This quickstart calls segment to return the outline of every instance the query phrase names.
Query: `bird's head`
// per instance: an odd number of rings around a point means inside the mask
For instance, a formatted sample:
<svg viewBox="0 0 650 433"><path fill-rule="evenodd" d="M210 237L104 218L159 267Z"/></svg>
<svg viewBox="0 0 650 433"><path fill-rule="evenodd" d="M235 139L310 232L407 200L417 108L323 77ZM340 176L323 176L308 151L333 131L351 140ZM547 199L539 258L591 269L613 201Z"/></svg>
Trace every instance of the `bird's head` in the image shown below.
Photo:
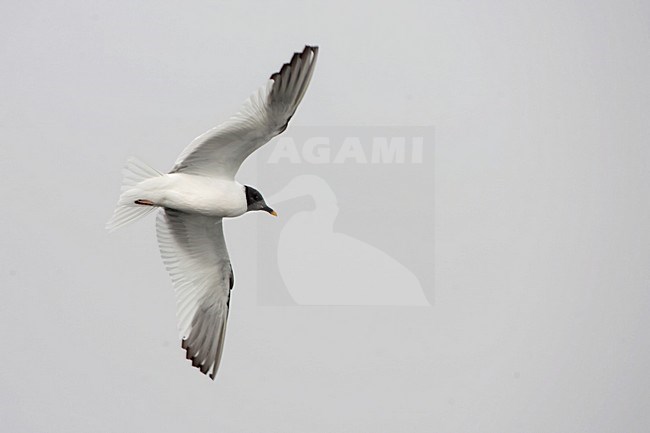
<svg viewBox="0 0 650 433"><path fill-rule="evenodd" d="M245 192L247 203L247 211L265 211L274 216L277 216L277 213L267 205L262 196L260 192L253 188L249 186L245 186Z"/></svg>

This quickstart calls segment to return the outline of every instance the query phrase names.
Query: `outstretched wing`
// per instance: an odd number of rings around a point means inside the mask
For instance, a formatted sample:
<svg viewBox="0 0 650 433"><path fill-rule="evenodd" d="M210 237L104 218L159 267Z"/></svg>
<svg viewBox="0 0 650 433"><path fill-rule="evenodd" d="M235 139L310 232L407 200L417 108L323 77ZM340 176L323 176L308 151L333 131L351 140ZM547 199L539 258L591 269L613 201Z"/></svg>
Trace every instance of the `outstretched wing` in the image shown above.
<svg viewBox="0 0 650 433"><path fill-rule="evenodd" d="M245 159L254 151L285 130L289 121L295 112L305 93L314 70L318 54L318 47L306 46L301 53L295 53L290 62L283 65L279 72L272 74L267 84L249 98L239 112L225 122L196 138L180 155L171 171L232 179Z"/></svg>
<svg viewBox="0 0 650 433"><path fill-rule="evenodd" d="M157 235L163 261L172 279L177 299L177 314L182 341L182 346L193 365L214 379L221 359L225 336L229 307L230 291L235 283L222 229L222 219L195 214L189 214L169 209L160 209L157 221Z"/></svg>

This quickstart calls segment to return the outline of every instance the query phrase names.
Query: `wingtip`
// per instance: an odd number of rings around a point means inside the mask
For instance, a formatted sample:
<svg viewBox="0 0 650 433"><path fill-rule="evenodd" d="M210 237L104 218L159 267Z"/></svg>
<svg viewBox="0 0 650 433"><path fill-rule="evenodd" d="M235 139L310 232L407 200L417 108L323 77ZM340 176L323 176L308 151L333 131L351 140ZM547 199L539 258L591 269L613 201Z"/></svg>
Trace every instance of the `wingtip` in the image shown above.
<svg viewBox="0 0 650 433"><path fill-rule="evenodd" d="M186 351L186 359L191 361L192 366L196 368L203 374L207 376L214 381L216 377L216 372L217 374L216 368L213 368L211 373L210 370L212 366L203 364L201 364L197 356L193 356L190 352L190 349L188 344L187 339L181 339L181 345L182 349Z"/></svg>
<svg viewBox="0 0 650 433"><path fill-rule="evenodd" d="M319 50L319 46L315 45L306 45L302 52L303 53L299 53L303 59L310 54L312 55L312 60L316 60L315 59L318 55Z"/></svg>
<svg viewBox="0 0 650 433"><path fill-rule="evenodd" d="M297 58L301 58L303 61L310 54L312 55L314 60L317 56L319 51L319 46L315 45L305 45L304 49L300 52L295 52L289 62L284 64L279 71L272 74L269 79L274 81L282 75L286 70L286 69L295 64Z"/></svg>

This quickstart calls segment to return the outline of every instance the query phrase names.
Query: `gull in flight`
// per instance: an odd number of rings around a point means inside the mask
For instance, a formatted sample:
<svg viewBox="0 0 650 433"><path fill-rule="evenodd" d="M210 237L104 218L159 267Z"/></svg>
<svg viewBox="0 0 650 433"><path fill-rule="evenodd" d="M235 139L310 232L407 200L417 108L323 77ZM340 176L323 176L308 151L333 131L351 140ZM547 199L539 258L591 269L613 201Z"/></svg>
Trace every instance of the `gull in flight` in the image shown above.
<svg viewBox="0 0 650 433"><path fill-rule="evenodd" d="M222 218L236 217L250 211L264 211L276 216L275 211L269 207L260 193L255 188L236 182L235 176L240 166L249 155L286 129L289 122L306 92L318 58L318 46L306 46L302 52L294 54L290 62L283 65L279 72L274 73L266 84L249 98L239 112L220 125L209 130L195 139L183 150L169 173L163 173L134 158L129 158L125 166L122 189L115 212L106 227L110 231L115 230L158 209L157 236L163 261L172 279L177 301L177 315L182 346L193 366L214 379L222 356L229 308L230 292L234 284L234 277L222 229Z"/></svg>

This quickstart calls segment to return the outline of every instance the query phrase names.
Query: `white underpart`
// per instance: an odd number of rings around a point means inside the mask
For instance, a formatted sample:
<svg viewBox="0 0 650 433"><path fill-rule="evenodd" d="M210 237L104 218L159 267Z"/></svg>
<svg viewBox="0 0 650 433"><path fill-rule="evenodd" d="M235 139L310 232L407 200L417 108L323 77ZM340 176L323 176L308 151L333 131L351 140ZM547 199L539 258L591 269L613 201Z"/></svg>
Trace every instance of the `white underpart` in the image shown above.
<svg viewBox="0 0 650 433"><path fill-rule="evenodd" d="M188 213L196 213L208 216L223 217L238 217L247 211L247 205L244 186L235 181L178 173L174 173L145 180L128 192L133 198L150 200L157 206L178 210Z"/></svg>

